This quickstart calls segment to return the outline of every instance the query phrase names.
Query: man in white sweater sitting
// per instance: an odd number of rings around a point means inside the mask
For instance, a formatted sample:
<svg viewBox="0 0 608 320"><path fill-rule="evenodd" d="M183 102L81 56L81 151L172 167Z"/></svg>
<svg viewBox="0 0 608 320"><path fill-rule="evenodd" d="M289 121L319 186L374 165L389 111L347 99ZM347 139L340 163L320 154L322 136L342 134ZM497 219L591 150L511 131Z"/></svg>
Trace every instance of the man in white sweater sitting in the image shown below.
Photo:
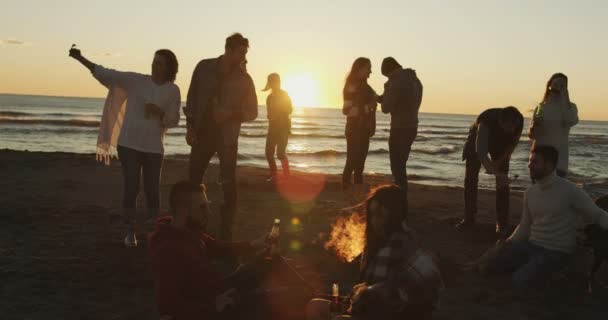
<svg viewBox="0 0 608 320"><path fill-rule="evenodd" d="M569 262L577 244L576 239L577 218L581 217L585 223L596 224L608 230L608 213L596 206L590 197L581 189L571 182L556 175L556 165L558 161L558 152L554 147L538 145L531 151L528 165L531 178L537 182L525 192L523 210L520 223L510 238L505 241L501 253L489 262L486 270L492 272L514 272L512 278L516 285L524 287L532 287L543 284L553 273L563 269Z"/></svg>

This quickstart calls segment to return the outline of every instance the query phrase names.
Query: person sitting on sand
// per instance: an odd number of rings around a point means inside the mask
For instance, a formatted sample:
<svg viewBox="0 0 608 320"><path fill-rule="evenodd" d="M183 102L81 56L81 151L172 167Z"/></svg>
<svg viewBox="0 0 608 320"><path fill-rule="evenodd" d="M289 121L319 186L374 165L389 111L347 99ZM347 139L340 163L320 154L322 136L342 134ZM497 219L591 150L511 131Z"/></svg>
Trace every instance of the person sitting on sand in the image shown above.
<svg viewBox="0 0 608 320"><path fill-rule="evenodd" d="M357 319L430 319L434 308L438 305L440 290L444 287L436 257L422 248L413 231L407 224L403 216L404 203L401 188L395 185L386 185L373 190L365 203L366 211L365 247L361 258L360 283L353 290L353 299L345 317L352 316ZM330 318L331 301L322 299L312 299L307 307L307 318L313 320Z"/></svg>
<svg viewBox="0 0 608 320"><path fill-rule="evenodd" d="M163 315L172 316L171 320L190 319L209 319L214 315L220 319L229 312L230 307L239 309L235 299L239 294L256 287L269 269L273 260L261 258L225 278L215 271L211 262L212 257L231 257L247 255L256 252L264 252L267 236L265 235L253 241L227 242L215 239L204 232L209 212L209 202L206 195L204 186L188 181L177 182L172 188L169 201L174 216L160 217L157 222L157 229L149 235L149 246L159 312Z"/></svg>
<svg viewBox="0 0 608 320"><path fill-rule="evenodd" d="M371 61L367 58L360 57L355 60L346 79L343 91L344 102L342 111L347 117L345 132L347 143L347 155L342 177L343 190L348 190L352 182L351 178L354 173L354 184L363 184L363 173L369 149L370 139L375 133L376 125L376 119L377 97L376 93L367 82L371 72Z"/></svg>
<svg viewBox="0 0 608 320"><path fill-rule="evenodd" d="M272 73L268 75L266 87L261 91L271 91L266 100L268 124L268 130L265 148L265 153L269 166L271 175L268 181L274 181L277 177L277 167L274 156L276 151L277 158L281 161L282 168L284 177L288 177L290 173L289 163L286 152L291 125L290 115L293 111L292 102L287 92L281 89L281 83L280 76L276 73Z"/></svg>
<svg viewBox="0 0 608 320"><path fill-rule="evenodd" d="M154 218L158 216L160 205L160 181L164 150L163 141L167 129L178 125L181 100L179 87L174 83L178 69L178 62L174 53L166 49L162 49L155 52L150 75L112 70L93 63L84 57L79 49L72 47L68 54L90 70L95 78L110 90L105 105L101 121L97 145L97 156L108 163L116 148L121 165L124 183L123 190L122 211L129 224L129 229L124 241L127 247L137 247L136 229L137 217L136 206L142 172L147 208L150 216Z"/></svg>
<svg viewBox="0 0 608 320"><path fill-rule="evenodd" d="M510 159L513 152L519 142L523 128L523 115L513 106L502 108L491 108L481 113L469 130L469 134L463 149L462 159L466 161L466 166L464 186L465 210L464 219L456 226L460 229L475 225L477 210L477 199L479 172L482 165L489 174L493 174L496 178L496 232L502 237L508 236L509 230L509 200L510 192L508 174Z"/></svg>
<svg viewBox="0 0 608 320"><path fill-rule="evenodd" d="M603 228L608 230L608 213L597 206L587 194L573 183L556 175L556 170L558 162L558 150L551 146L537 145L531 152L528 165L530 177L537 182L527 189L524 195L523 211L519 225L507 241L498 240L499 252L495 257L490 259L483 271L492 273L501 272L513 272L512 279L518 287L538 287L554 273L562 269L570 262L571 257L577 246L576 237L577 219L581 216L586 223L597 224Z"/></svg>

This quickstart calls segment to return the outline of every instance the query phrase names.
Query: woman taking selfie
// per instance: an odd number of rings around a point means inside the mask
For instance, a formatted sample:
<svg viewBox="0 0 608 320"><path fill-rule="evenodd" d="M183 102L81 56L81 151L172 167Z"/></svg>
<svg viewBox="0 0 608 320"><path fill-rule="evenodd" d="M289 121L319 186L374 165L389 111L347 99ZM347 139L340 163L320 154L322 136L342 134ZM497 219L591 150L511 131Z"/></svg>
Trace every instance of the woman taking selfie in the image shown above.
<svg viewBox="0 0 608 320"><path fill-rule="evenodd" d="M161 168L164 154L163 139L168 128L177 126L179 121L180 90L174 83L178 67L177 59L174 53L166 49L162 49L155 52L151 67L151 75L129 72L123 72L105 68L90 61L82 55L80 50L72 46L69 55L87 68L100 83L109 89L109 93L104 108L100 125L97 146L97 158L109 163L109 159L117 152L121 164L123 176L123 191L122 212L128 222L128 233L124 240L125 245L129 247L137 247L136 230L136 202L140 187L140 178L143 172L144 189L149 217L156 217L160 207L159 191Z"/></svg>

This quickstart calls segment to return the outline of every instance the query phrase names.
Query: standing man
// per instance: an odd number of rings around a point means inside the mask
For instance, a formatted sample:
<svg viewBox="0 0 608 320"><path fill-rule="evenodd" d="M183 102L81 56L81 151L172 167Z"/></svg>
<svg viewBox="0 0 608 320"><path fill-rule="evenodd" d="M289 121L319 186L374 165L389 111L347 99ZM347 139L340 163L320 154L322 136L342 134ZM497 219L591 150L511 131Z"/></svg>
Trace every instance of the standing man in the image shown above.
<svg viewBox="0 0 608 320"><path fill-rule="evenodd" d="M384 94L380 99L382 112L386 114L390 113L391 117L389 145L391 172L394 178L394 182L403 190L406 203L405 210L407 210L407 175L406 164L411 150L411 146L415 139L417 134L418 124L418 112L421 104L423 91L423 86L413 69L403 69L401 65L392 57L388 57L383 60L381 67L381 73L389 79L384 86Z"/></svg>
<svg viewBox="0 0 608 320"><path fill-rule="evenodd" d="M237 199L236 166L238 147L238 139L242 122L254 120L258 116L257 103L257 98L253 81L244 67L249 46L249 41L237 32L226 39L224 54L217 58L201 60L194 70L187 98L187 106L184 110L187 120L187 128L186 141L191 147L189 175L191 182L201 184L211 157L217 153L219 158L221 180L224 197L224 202L221 208L221 219L219 237L224 240L229 240L232 236L232 226L236 208Z"/></svg>
<svg viewBox="0 0 608 320"><path fill-rule="evenodd" d="M496 178L496 211L497 215L496 232L502 237L508 236L509 214L509 195L510 191L508 177L509 164L511 156L520 139L523 126L523 115L513 106L502 108L491 108L480 114L470 129L468 137L463 150L463 159L466 163L464 195L465 199L465 210L464 219L457 225L458 229L474 225L477 209L478 176L482 165L489 174L493 174Z"/></svg>

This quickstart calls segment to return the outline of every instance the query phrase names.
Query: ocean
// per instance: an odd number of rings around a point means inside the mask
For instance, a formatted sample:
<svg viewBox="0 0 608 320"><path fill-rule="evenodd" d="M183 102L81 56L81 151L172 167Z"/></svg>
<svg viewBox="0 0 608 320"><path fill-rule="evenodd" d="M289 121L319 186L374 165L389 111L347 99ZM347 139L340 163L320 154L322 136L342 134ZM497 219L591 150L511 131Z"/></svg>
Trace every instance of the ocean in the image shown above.
<svg viewBox="0 0 608 320"><path fill-rule="evenodd" d="M0 94L0 149L39 151L51 152L94 153L98 127L104 99ZM421 113L417 138L408 162L408 174L412 182L437 185L462 186L464 177L464 164L461 160L462 148L470 125L476 117L472 115L438 114ZM345 119L340 109L324 108L296 108L292 117L293 126L287 150L290 161L295 170L328 173L341 173L345 160L346 142L344 136ZM570 132L570 179L583 186L594 195L608 193L608 121L581 121ZM264 152L267 124L265 107L260 106L258 119L243 125L239 145L239 165L267 167ZM372 138L365 170L366 174L390 174L388 140L390 117L378 112L376 135ZM529 125L529 119L525 121L524 134L512 158L510 176L519 176L513 183L514 189L522 189L530 184L527 169L527 162L530 143L525 134ZM190 153L185 141L185 119L181 119L179 127L170 129L165 139L166 157L185 157ZM493 188L494 178L482 171L480 178L480 187ZM522 111L530 108L519 106ZM529 117L529 112L525 111L524 115Z"/></svg>

